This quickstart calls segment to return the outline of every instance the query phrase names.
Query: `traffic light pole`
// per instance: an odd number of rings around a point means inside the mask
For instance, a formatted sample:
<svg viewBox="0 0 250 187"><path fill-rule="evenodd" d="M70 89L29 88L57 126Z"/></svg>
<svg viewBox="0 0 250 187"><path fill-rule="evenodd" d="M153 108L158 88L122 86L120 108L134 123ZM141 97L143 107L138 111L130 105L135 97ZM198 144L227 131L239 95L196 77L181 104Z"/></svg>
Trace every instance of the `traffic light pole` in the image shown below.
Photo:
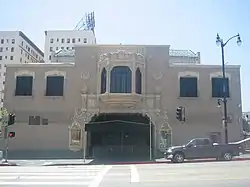
<svg viewBox="0 0 250 187"><path fill-rule="evenodd" d="M5 147L4 151L5 155L4 158L4 162L6 162L7 164L8 160L8 145L9 141L8 132L8 126L5 126L4 129L4 145L5 145L4 149Z"/></svg>

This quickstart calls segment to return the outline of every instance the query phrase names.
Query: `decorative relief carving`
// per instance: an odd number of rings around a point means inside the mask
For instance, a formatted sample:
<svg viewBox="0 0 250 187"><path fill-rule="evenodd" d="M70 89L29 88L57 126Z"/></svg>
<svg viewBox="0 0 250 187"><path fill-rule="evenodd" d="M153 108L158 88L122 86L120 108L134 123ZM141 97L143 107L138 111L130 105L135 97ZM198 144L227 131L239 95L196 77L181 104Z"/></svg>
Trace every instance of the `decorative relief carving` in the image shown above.
<svg viewBox="0 0 250 187"><path fill-rule="evenodd" d="M34 78L35 76L35 72L26 70L21 70L16 72L15 73L15 78L18 76L32 76Z"/></svg>
<svg viewBox="0 0 250 187"><path fill-rule="evenodd" d="M65 79L66 75L66 72L62 71L54 70L50 71L45 72L45 78L48 76L63 76Z"/></svg>
<svg viewBox="0 0 250 187"><path fill-rule="evenodd" d="M81 121L85 124L89 122L96 113L87 111L85 110L79 109L75 109L74 115L73 117L73 121L80 123L78 122Z"/></svg>
<svg viewBox="0 0 250 187"><path fill-rule="evenodd" d="M86 73L81 72L81 79L86 80L90 78L90 73L88 72L84 72Z"/></svg>
<svg viewBox="0 0 250 187"><path fill-rule="evenodd" d="M86 84L83 84L83 86L80 92L82 93L80 94L87 94L88 92L88 88Z"/></svg>
<svg viewBox="0 0 250 187"><path fill-rule="evenodd" d="M143 61L144 57L143 55L139 53L135 53L129 52L125 50L119 50L119 48L116 52L112 52L106 53L100 55L100 61L103 61L107 59L108 57L108 59L123 60L130 60L134 59L139 61Z"/></svg>
<svg viewBox="0 0 250 187"><path fill-rule="evenodd" d="M184 72L179 72L178 74L178 78L183 77L197 77L199 80L199 72L196 72L186 71Z"/></svg>
<svg viewBox="0 0 250 187"><path fill-rule="evenodd" d="M158 80L162 79L163 75L162 72L158 72L160 73L156 75L154 75L154 79L157 80Z"/></svg>
<svg viewBox="0 0 250 187"><path fill-rule="evenodd" d="M88 107L94 108L96 105L96 100L94 99L89 99L88 102Z"/></svg>
<svg viewBox="0 0 250 187"><path fill-rule="evenodd" d="M222 79L223 75L222 72L212 72L214 73L210 73L210 79L214 78L215 77L221 77ZM226 73L225 72L225 76L229 78L230 79L231 78L230 74Z"/></svg>

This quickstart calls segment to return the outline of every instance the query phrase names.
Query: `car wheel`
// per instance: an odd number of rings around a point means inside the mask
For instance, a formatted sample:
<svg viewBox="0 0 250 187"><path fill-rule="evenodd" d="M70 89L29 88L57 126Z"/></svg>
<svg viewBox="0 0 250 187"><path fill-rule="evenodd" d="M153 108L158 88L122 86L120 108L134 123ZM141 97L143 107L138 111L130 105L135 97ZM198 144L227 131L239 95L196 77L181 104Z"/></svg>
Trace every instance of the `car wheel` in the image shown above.
<svg viewBox="0 0 250 187"><path fill-rule="evenodd" d="M184 161L184 154L182 153L176 153L173 158L175 163L183 163Z"/></svg>
<svg viewBox="0 0 250 187"><path fill-rule="evenodd" d="M232 157L232 153L228 152L227 152L223 154L223 159L226 161L231 161L233 156Z"/></svg>

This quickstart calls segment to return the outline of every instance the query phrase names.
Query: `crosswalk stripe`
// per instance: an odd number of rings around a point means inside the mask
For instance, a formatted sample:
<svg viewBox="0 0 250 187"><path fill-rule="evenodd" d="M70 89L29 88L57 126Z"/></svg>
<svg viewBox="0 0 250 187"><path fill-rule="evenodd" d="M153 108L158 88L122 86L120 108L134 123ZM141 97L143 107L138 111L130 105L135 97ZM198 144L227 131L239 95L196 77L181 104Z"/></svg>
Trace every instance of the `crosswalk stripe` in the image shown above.
<svg viewBox="0 0 250 187"><path fill-rule="evenodd" d="M72 176L76 175L81 176L87 176L91 174L94 175L92 174L97 174L98 172L99 171L93 172L85 172L87 173L83 172L82 173L78 172L73 172L67 171L69 172L60 172L56 173L58 172L53 173L55 172L51 173L53 172L47 173L35 173L37 172L31 173L1 173L0 176L11 176L15 175L19 176L22 175L22 176L26 175L30 175L34 176L35 175L50 176L54 175L52 176Z"/></svg>
<svg viewBox="0 0 250 187"><path fill-rule="evenodd" d="M37 167L34 171L34 168L29 167L23 168L25 167L21 167L14 169L10 167L8 171L4 170L0 173L0 186L14 185L19 186L33 186L37 185L52 186L84 186L84 185L96 187L98 186L104 176L112 166L101 166L93 167L95 166L87 167L79 166L80 167L66 168L52 167L54 168L46 167Z"/></svg>
<svg viewBox="0 0 250 187"><path fill-rule="evenodd" d="M58 181L54 182L54 181L49 182L51 181L46 182L46 181L29 182L8 182L0 181L0 185L20 185L18 186L23 185L25 186L32 185L30 186L35 185L58 185L62 186L67 185L80 185L78 186L89 185L90 183L91 182L79 181L80 182L72 181Z"/></svg>
<svg viewBox="0 0 250 187"><path fill-rule="evenodd" d="M17 180L32 180L30 179L37 180L61 180L78 179L91 179L95 177L93 176L73 176L75 175L67 176L59 176L61 175L57 176L56 175L50 176L28 176L22 175L24 176L0 176L0 180L18 179L17 178L19 179Z"/></svg>

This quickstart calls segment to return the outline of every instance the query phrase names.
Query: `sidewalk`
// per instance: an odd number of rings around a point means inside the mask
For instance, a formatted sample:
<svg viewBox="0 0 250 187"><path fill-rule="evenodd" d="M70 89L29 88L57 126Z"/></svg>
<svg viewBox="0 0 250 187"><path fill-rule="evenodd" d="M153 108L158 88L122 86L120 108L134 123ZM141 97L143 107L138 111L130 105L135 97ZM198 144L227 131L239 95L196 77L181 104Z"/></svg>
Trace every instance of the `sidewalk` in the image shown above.
<svg viewBox="0 0 250 187"><path fill-rule="evenodd" d="M15 163L11 162L6 162L3 160L0 161L0 166L19 166Z"/></svg>

